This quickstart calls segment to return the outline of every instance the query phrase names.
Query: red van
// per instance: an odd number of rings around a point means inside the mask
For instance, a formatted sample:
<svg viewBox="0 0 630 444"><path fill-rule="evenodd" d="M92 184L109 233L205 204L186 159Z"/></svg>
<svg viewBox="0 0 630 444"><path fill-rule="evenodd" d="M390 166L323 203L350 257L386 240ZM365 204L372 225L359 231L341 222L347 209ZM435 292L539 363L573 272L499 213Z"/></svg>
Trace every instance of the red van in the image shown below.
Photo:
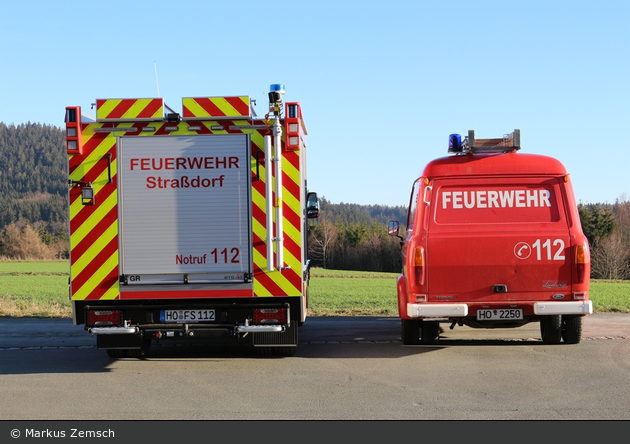
<svg viewBox="0 0 630 444"><path fill-rule="evenodd" d="M433 344L439 337L441 323L479 328L512 328L539 321L543 343L580 343L583 317L593 312L588 295L590 276L590 254L588 242L582 230L570 178L563 164L550 156L520 153L520 130L514 132L497 139L475 139L474 130L463 140L457 133L449 137L449 156L431 161L413 184L405 233L401 235L399 221L389 222L389 234L401 238L402 272L397 283L399 315L402 320L402 344Z"/></svg>

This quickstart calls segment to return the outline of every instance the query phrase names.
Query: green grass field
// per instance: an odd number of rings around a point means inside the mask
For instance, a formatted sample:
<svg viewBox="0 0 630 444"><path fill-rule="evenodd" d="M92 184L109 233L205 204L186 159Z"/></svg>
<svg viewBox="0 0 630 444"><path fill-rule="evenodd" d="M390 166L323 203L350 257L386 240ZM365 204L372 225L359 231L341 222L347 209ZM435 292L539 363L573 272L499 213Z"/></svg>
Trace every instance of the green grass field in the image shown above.
<svg viewBox="0 0 630 444"><path fill-rule="evenodd" d="M361 272L357 271L342 271L319 269L312 269L309 291L309 315L318 316L390 315L398 316L396 289L396 274L390 273Z"/></svg>
<svg viewBox="0 0 630 444"><path fill-rule="evenodd" d="M68 280L69 276L69 261L0 261L0 316L22 317L26 316L47 317L71 317Z"/></svg>
<svg viewBox="0 0 630 444"><path fill-rule="evenodd" d="M382 273L312 269L309 291L309 316L397 316L396 281L398 273ZM0 316L9 317L70 317L71 313L68 290L69 265L67 261L0 261ZM594 312L617 312L630 313L630 281L617 281L591 280L590 298L593 302Z"/></svg>

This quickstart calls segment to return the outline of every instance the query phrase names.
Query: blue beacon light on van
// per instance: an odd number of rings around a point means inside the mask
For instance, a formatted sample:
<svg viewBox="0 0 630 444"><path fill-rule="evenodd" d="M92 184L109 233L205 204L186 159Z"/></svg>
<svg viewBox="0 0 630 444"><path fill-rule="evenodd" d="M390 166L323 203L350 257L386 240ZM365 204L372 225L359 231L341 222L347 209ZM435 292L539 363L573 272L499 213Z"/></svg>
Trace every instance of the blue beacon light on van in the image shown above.
<svg viewBox="0 0 630 444"><path fill-rule="evenodd" d="M450 134L449 137L449 145L448 152L451 153L461 153L463 150L461 140L461 135L459 134Z"/></svg>

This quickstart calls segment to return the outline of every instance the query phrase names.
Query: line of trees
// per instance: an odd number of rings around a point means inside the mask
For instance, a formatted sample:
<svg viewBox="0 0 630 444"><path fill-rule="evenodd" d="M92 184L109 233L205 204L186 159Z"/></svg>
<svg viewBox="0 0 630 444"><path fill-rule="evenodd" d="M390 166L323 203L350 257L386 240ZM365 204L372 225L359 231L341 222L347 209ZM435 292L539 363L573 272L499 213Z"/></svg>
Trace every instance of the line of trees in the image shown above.
<svg viewBox="0 0 630 444"><path fill-rule="evenodd" d="M45 230L43 223L33 225L21 219L20 223L11 223L3 228L0 234L0 257L4 258L20 260L45 260L68 259L69 256L68 251L69 244L67 235L62 235L54 236Z"/></svg>
<svg viewBox="0 0 630 444"><path fill-rule="evenodd" d="M51 259L68 257L67 156L65 150L65 131L61 128L33 123L10 125L0 122L0 257L19 259ZM387 235L387 225L390 220L406 221L407 207L399 206L365 205L343 203L334 204L322 197L320 201L321 218L309 222L308 250L313 265L331 269L400 272L400 249L398 239ZM630 279L630 201L624 195L614 204L595 204L579 205L579 212L583 229L591 245L592 277L604 279Z"/></svg>
<svg viewBox="0 0 630 444"><path fill-rule="evenodd" d="M591 252L591 277L600 279L625 280L630 279L630 202L625 198L619 198L614 205L596 204L578 206L583 230L589 241Z"/></svg>
<svg viewBox="0 0 630 444"><path fill-rule="evenodd" d="M394 207L377 205L339 204L333 204L323 197L320 200L320 217L309 224L308 252L313 266L331 269L396 272L400 270L400 246L397 238L393 238L387 235L386 227L389 220L406 220L406 209L401 206Z"/></svg>
<svg viewBox="0 0 630 444"><path fill-rule="evenodd" d="M60 245L67 245L67 226L68 215L67 190L67 157L65 153L65 132L61 128L33 123L10 125L0 122L0 256L23 259L27 257L46 259L60 255ZM67 256L67 246L62 254Z"/></svg>
<svg viewBox="0 0 630 444"><path fill-rule="evenodd" d="M387 235L387 224L389 220L406 221L406 209L402 207L376 207L347 204L332 204L325 199L321 199L321 214L318 220L309 223L309 253L314 266L332 269L397 272L401 270L400 255L399 239ZM588 239L591 251L591 277L597 279L630 280L630 201L622 197L614 204L580 204L578 208L584 233Z"/></svg>

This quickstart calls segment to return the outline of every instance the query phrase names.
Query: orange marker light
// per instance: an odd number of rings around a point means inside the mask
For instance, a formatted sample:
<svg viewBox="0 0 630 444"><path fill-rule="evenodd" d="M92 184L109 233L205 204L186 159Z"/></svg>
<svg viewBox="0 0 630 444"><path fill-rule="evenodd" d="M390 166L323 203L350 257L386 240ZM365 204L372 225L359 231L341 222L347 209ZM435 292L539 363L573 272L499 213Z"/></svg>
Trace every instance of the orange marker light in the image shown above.
<svg viewBox="0 0 630 444"><path fill-rule="evenodd" d="M414 275L416 283L420 285L424 284L424 247L416 247L414 251Z"/></svg>

